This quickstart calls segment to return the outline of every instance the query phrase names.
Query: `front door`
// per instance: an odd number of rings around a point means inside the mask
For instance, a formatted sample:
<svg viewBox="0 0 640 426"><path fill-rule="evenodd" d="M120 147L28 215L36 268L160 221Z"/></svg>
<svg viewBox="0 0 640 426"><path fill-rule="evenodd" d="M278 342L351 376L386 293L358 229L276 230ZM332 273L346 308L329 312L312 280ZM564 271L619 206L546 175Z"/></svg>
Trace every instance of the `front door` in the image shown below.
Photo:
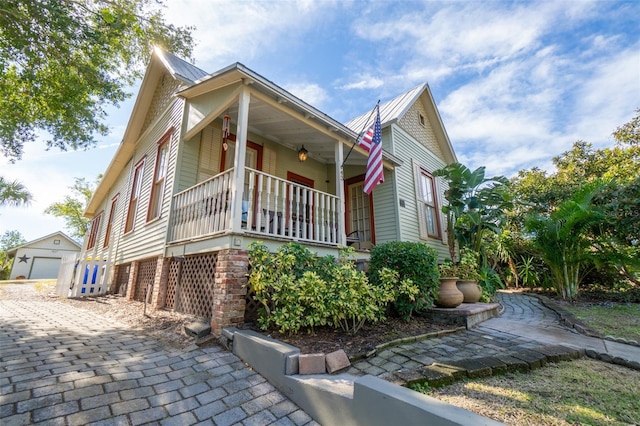
<svg viewBox="0 0 640 426"><path fill-rule="evenodd" d="M346 225L347 241L349 245L353 245L359 249L370 249L375 242L373 224L373 212L372 197L364 192L364 175L345 180L345 193L347 201L346 212Z"/></svg>

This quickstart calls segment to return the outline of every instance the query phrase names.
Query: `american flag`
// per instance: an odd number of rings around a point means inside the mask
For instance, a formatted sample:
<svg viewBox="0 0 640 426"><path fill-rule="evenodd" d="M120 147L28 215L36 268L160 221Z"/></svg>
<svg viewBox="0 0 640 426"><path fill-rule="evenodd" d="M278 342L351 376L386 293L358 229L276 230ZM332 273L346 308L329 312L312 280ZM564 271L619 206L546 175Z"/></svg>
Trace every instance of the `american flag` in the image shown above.
<svg viewBox="0 0 640 426"><path fill-rule="evenodd" d="M376 117L374 122L360 140L359 145L369 152L369 156L366 171L364 188L364 192L370 194L376 185L383 182L384 178L382 161L381 128L379 109L379 104L376 107Z"/></svg>

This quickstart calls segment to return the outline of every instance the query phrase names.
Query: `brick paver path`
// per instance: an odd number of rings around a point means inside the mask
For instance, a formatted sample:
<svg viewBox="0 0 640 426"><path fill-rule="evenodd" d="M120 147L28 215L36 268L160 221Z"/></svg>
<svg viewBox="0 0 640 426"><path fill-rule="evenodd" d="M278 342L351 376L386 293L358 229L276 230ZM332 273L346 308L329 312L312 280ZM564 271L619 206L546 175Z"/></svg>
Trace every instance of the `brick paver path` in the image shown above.
<svg viewBox="0 0 640 426"><path fill-rule="evenodd" d="M436 338L432 338L391 347L378 353L373 357L355 362L349 372L355 375L370 374L384 378L391 373L401 370L413 370L433 364L434 362L447 363L463 360L512 354L540 347L541 343L535 339L486 327L481 324L472 329ZM538 299L520 294L515 294L499 292L498 297L505 310L501 318L515 322L531 324L550 329L559 328L567 332L571 332L560 324L557 314L542 305Z"/></svg>
<svg viewBox="0 0 640 426"><path fill-rule="evenodd" d="M164 344L85 310L75 308L59 300L46 301L0 300L0 424L4 426L38 423L68 425L100 424L109 425L131 425L146 424L175 425L205 424L214 425L294 425L315 424L312 419L265 380L246 366L234 355L218 346L182 351L170 349Z"/></svg>

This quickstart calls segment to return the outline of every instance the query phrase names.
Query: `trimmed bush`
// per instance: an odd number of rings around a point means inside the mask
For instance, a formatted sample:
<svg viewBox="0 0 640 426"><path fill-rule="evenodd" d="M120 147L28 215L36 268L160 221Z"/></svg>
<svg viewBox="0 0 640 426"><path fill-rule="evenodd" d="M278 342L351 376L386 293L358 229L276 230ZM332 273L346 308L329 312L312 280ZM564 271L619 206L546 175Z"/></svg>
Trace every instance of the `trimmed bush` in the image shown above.
<svg viewBox="0 0 640 426"><path fill-rule="evenodd" d="M423 243L411 242L393 242L382 243L372 248L369 266L369 278L372 283L378 286L382 285L382 268L388 268L398 273L398 283L409 279L417 288L418 292L416 296L411 298L400 293L392 304L395 313L402 318L409 320L413 313L423 311L432 307L437 294L439 282L439 276L437 264L438 257L435 250Z"/></svg>
<svg viewBox="0 0 640 426"><path fill-rule="evenodd" d="M379 274L380 284L376 286L370 285L365 273L357 270L351 259L354 252L352 248L343 248L338 259L328 256L321 258L315 256L311 251L297 243L289 243L280 247L276 253L271 253L265 245L259 242L249 245L249 255L251 266L248 286L255 292L255 299L263 305L259 311L258 325L263 329L275 328L284 333L294 334L303 329L312 330L317 326L329 325L354 334L368 321L374 323L385 319L385 306L400 294L409 300L418 293L417 288L408 280L399 281L397 273L388 269L381 270Z"/></svg>

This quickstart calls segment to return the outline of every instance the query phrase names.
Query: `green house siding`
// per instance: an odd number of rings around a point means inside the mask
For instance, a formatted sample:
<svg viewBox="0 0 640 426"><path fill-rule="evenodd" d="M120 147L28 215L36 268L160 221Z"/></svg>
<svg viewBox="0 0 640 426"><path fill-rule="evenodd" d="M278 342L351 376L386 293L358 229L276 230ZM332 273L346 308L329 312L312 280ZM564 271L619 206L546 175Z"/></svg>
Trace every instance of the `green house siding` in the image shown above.
<svg viewBox="0 0 640 426"><path fill-rule="evenodd" d="M404 161L403 165L395 169L395 175L398 201L399 241L421 241L426 243L437 251L441 259L448 257L448 250L443 233L441 239L429 238L425 239L421 238L420 234L418 205L416 201L416 179L414 167L415 162L430 173L446 165L444 160L435 155L401 129L394 125L392 129L393 141L393 153ZM442 192L444 188L444 183L440 178L436 178L436 189L438 193L438 208L442 206ZM439 211L440 228L444 234L445 225L443 215ZM403 202L404 207L400 206Z"/></svg>
<svg viewBox="0 0 640 426"><path fill-rule="evenodd" d="M375 187L373 192L374 212L374 224L375 228L376 244L379 244L390 241L396 241L400 239L398 229L398 223L396 213L398 203L396 195L396 175L392 172L385 170L384 176L385 182Z"/></svg>
<svg viewBox="0 0 640 426"><path fill-rule="evenodd" d="M118 263L159 255L163 252L166 239L166 233L174 183L176 158L180 140L181 121L183 113L183 101L178 99L161 115L159 120L141 136L137 143L137 148L131 164L135 165L143 158L145 158L142 180L141 192L136 214L134 229L120 238L115 258ZM157 148L157 143L167 130L173 126L169 156L168 167L164 189L162 208L160 217L148 222L147 218L152 185L154 177ZM130 170L125 189L121 192L123 217L126 217L130 197L132 173ZM124 222L122 228L111 232L123 232Z"/></svg>

